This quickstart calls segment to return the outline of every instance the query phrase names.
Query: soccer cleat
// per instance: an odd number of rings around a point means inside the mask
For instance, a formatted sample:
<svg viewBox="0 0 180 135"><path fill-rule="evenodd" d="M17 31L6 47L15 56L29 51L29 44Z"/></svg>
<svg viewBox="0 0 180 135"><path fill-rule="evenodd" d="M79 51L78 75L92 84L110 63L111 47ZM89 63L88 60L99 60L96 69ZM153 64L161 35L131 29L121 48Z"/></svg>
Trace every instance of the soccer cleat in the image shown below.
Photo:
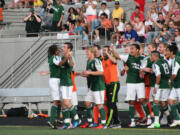
<svg viewBox="0 0 180 135"><path fill-rule="evenodd" d="M179 125L180 125L180 120L174 120L172 124L168 125L171 127L175 127Z"/></svg>
<svg viewBox="0 0 180 135"><path fill-rule="evenodd" d="M106 126L102 126L104 125L100 124L96 127L93 128L96 129L106 129L108 127Z"/></svg>
<svg viewBox="0 0 180 135"><path fill-rule="evenodd" d="M151 125L146 128L160 128L160 124L158 123L152 123Z"/></svg>
<svg viewBox="0 0 180 135"><path fill-rule="evenodd" d="M151 118L147 118L146 126L147 125L151 125L152 123L152 122Z"/></svg>
<svg viewBox="0 0 180 135"><path fill-rule="evenodd" d="M67 129L71 129L73 127L64 125L59 128L61 130Z"/></svg>
<svg viewBox="0 0 180 135"><path fill-rule="evenodd" d="M97 127L99 125L97 123L93 123L93 127Z"/></svg>
<svg viewBox="0 0 180 135"><path fill-rule="evenodd" d="M82 128L89 128L93 127L93 124L89 124L87 121L85 124L80 126Z"/></svg>
<svg viewBox="0 0 180 135"><path fill-rule="evenodd" d="M72 124L72 128L74 128L78 127L79 123L79 121L74 121L73 126Z"/></svg>
<svg viewBox="0 0 180 135"><path fill-rule="evenodd" d="M167 125L168 123L167 118L168 117L164 114L161 120L160 119L160 124L163 125Z"/></svg>
<svg viewBox="0 0 180 135"><path fill-rule="evenodd" d="M145 118L140 118L138 122L137 121L136 125L141 125L142 126L146 125L146 118L144 117Z"/></svg>
<svg viewBox="0 0 180 135"><path fill-rule="evenodd" d="M56 124L52 124L49 120L47 123L49 127L53 129L57 129Z"/></svg>
<svg viewBox="0 0 180 135"><path fill-rule="evenodd" d="M119 124L113 124L108 127L111 128L116 129L121 128L121 125Z"/></svg>
<svg viewBox="0 0 180 135"><path fill-rule="evenodd" d="M135 122L130 122L132 123L127 126L131 128L132 128L136 126Z"/></svg>

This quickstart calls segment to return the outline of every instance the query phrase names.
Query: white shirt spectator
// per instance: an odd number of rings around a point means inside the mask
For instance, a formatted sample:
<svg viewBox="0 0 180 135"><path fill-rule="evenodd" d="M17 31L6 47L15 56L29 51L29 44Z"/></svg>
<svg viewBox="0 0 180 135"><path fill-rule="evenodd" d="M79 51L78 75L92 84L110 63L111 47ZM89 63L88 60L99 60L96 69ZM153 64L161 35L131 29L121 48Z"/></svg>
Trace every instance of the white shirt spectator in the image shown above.
<svg viewBox="0 0 180 135"><path fill-rule="evenodd" d="M86 10L86 16L89 15L96 15L97 13L96 9L92 9L94 8L90 5L89 5ZM93 1L91 2L95 5L97 5L97 2L95 1ZM85 2L85 6L87 4L91 4L89 2Z"/></svg>
<svg viewBox="0 0 180 135"><path fill-rule="evenodd" d="M165 10L168 12L169 12L169 5L167 4L162 8ZM165 17L167 15L162 11L163 16Z"/></svg>
<svg viewBox="0 0 180 135"><path fill-rule="evenodd" d="M121 22L119 22L119 26L117 28L119 32L124 32L124 28L125 28L125 26L124 23ZM114 30L117 30L114 28ZM116 31L115 32L116 32Z"/></svg>
<svg viewBox="0 0 180 135"><path fill-rule="evenodd" d="M152 19L156 21L158 20L158 14L156 13L152 13L151 16ZM149 18L145 23L145 25L153 25L153 23Z"/></svg>
<svg viewBox="0 0 180 135"><path fill-rule="evenodd" d="M139 30L136 30L139 37L140 36L144 36L145 32L145 27L143 23L144 22L139 22L141 23L136 23L135 26L136 29L138 29L142 26L143 27Z"/></svg>
<svg viewBox="0 0 180 135"><path fill-rule="evenodd" d="M99 17L100 17L102 13L106 13L108 16L109 19L110 17L110 11L107 9L103 10L105 11L100 10L98 16Z"/></svg>

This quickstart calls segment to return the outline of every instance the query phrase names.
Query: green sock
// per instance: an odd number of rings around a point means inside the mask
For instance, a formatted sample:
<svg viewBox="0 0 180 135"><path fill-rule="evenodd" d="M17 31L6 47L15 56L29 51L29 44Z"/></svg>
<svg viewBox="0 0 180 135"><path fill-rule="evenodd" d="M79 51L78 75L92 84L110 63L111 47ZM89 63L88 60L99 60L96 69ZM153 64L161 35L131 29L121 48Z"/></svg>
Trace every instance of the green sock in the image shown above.
<svg viewBox="0 0 180 135"><path fill-rule="evenodd" d="M87 115L87 119L89 124L92 124L92 107L90 107L86 108L87 112L86 111Z"/></svg>
<svg viewBox="0 0 180 135"><path fill-rule="evenodd" d="M143 108L145 112L147 117L149 114L150 114L148 105L146 103L143 107Z"/></svg>
<svg viewBox="0 0 180 135"><path fill-rule="evenodd" d="M52 123L56 122L55 121L56 114L57 108L56 106L52 105L51 108L50 121Z"/></svg>
<svg viewBox="0 0 180 135"><path fill-rule="evenodd" d="M56 117L58 119L60 119L61 105L58 105L57 110L56 114L57 112Z"/></svg>
<svg viewBox="0 0 180 135"><path fill-rule="evenodd" d="M179 113L180 113L180 103L179 101L176 105L176 107Z"/></svg>
<svg viewBox="0 0 180 135"><path fill-rule="evenodd" d="M101 121L101 124L104 126L106 123L106 113L104 107L99 109Z"/></svg>
<svg viewBox="0 0 180 135"><path fill-rule="evenodd" d="M71 119L75 119L73 120L78 121L79 119L79 117L76 111L75 105L74 107L73 105L70 109L70 115Z"/></svg>
<svg viewBox="0 0 180 135"><path fill-rule="evenodd" d="M177 109L175 104L174 104L169 107L171 107L171 111L173 116L173 119L178 120L179 120L179 117L177 113Z"/></svg>
<svg viewBox="0 0 180 135"><path fill-rule="evenodd" d="M69 109L63 109L62 111L64 120L64 124L67 126L70 126L70 113Z"/></svg>
<svg viewBox="0 0 180 135"><path fill-rule="evenodd" d="M158 104L154 104L153 107L154 114L155 116L159 116L160 109L160 105Z"/></svg>
<svg viewBox="0 0 180 135"><path fill-rule="evenodd" d="M134 119L135 108L134 105L130 105L129 108L129 114L131 119Z"/></svg>

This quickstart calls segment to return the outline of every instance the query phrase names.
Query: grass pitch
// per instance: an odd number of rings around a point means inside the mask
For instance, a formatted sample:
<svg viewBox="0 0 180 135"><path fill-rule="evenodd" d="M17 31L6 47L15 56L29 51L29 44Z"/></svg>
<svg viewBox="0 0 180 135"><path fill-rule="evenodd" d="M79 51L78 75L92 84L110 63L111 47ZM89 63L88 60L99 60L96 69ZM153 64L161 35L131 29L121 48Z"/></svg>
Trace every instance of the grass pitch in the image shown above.
<svg viewBox="0 0 180 135"><path fill-rule="evenodd" d="M112 129L100 129L102 130L96 129L85 129L79 128L75 129L63 130L53 130L47 127L39 127L21 126L1 126L0 129L0 135L179 135L180 133L180 129L154 129L136 128L130 128Z"/></svg>

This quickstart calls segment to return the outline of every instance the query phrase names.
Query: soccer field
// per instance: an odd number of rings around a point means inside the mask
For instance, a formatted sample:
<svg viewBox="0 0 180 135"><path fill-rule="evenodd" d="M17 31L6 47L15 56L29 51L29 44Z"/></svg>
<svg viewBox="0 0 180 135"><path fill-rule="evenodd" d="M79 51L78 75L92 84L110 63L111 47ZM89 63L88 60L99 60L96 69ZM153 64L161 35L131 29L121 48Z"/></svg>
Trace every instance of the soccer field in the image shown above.
<svg viewBox="0 0 180 135"><path fill-rule="evenodd" d="M180 131L180 129L152 129L134 128L129 129L131 128L112 129L103 129L99 130L91 129L81 129L81 128L65 130L54 130L50 129L47 127L38 127L20 126L1 126L0 129L0 135L179 135Z"/></svg>

